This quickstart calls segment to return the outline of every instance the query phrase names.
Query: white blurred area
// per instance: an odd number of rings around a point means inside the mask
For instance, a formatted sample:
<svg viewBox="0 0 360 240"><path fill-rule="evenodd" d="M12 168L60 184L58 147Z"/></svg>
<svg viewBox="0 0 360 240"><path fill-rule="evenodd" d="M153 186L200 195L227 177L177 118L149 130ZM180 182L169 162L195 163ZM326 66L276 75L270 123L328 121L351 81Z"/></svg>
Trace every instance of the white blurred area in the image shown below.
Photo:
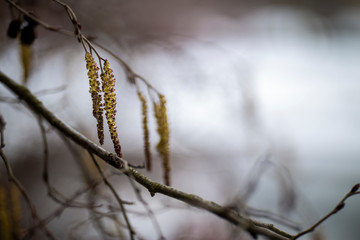
<svg viewBox="0 0 360 240"><path fill-rule="evenodd" d="M199 166L209 178L204 180L204 185L216 180L214 174L233 170L238 173L221 182L230 185L232 190L236 189L233 182L244 180L243 175L247 175L247 164L253 164L259 155L270 152L277 161L289 168L296 186L299 191L300 205L306 202L304 212L309 211L306 224L310 224L333 208L352 185L359 182L360 152L360 93L360 73L359 69L360 59L360 23L359 12L349 9L338 15L339 22L344 28L326 29L316 16L296 10L271 8L259 11L240 19L231 19L212 16L204 20L199 34L188 38L188 42L183 45L185 60L183 56L158 54L155 49L141 65L144 73L150 79L154 79L168 95L171 121L173 128L174 146L181 141L180 147L208 152L217 156L216 165ZM359 206L355 197L347 202L347 209L334 216L323 225L326 239L357 239L360 233L358 229L360 223ZM270 182L262 181L253 203L260 208L266 207L276 190ZM218 188L212 195L208 187L200 195L221 201ZM196 187L196 180L189 177L194 192L202 191ZM157 65L146 69L147 62L153 62ZM190 164L185 169L190 169L194 166ZM245 111L250 107L250 112Z"/></svg>
<svg viewBox="0 0 360 240"><path fill-rule="evenodd" d="M349 189L359 181L360 147L360 10L346 9L338 15L335 27L328 27L326 22L309 12L291 8L268 7L240 17L226 17L219 14L202 17L193 28L191 33L169 33L167 41L152 42L140 48L127 50L123 57L135 71L144 77L167 96L171 134L171 143L173 159L173 186L225 205L240 192L251 175L251 169L262 156L270 153L272 161L288 169L295 184L299 206L293 215L302 215L297 220L307 227L331 210ZM92 118L83 53L80 46L73 45L69 50L38 57L36 68L29 82L30 89L35 92L40 90L65 86L65 91L40 97L48 107L63 119L95 139L95 122ZM118 80L118 127L125 155L133 156L142 149L140 108L133 87L126 83L122 71L113 63L113 67ZM360 199L356 196L347 201L344 209L323 224L323 230L327 240L347 239L352 240L359 239L360 212ZM277 211L278 186L270 170L262 176L255 194L249 201L250 205L263 209ZM31 131L27 125L15 126L11 124L12 109L0 102L0 110L8 124L6 132L8 149L13 151L27 139L26 135L39 134L35 123ZM166 236L171 236L186 218L195 214L187 210L174 210L159 215L159 220ZM0 55L0 70L19 80L17 53L15 45ZM153 228L150 224L143 232L150 239L157 239ZM110 48L118 48L115 41L107 39ZM161 182L161 172L149 176ZM148 201L156 207L159 203L156 198ZM157 139L154 129L152 135L153 147ZM1 85L0 94L10 96ZM149 224L148 219L137 219L136 221ZM136 162L141 162L139 153Z"/></svg>

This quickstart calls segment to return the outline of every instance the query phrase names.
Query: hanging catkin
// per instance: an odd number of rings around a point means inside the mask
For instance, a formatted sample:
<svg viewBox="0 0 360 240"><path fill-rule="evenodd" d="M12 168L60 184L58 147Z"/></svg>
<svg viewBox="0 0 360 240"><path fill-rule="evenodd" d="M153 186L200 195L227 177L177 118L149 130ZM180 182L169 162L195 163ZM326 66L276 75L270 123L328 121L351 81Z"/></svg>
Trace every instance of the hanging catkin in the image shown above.
<svg viewBox="0 0 360 240"><path fill-rule="evenodd" d="M102 89L104 93L104 104L105 114L107 121L110 133L111 138L113 143L114 149L116 153L119 157L122 157L122 153L120 143L118 138L117 129L115 118L116 114L116 106L117 102L116 101L115 84L115 80L112 69L110 67L109 62L105 59L103 70L105 71L101 74L102 84Z"/></svg>
<svg viewBox="0 0 360 240"><path fill-rule="evenodd" d="M139 91L138 90L137 94L141 102L142 114L142 126L143 132L144 150L146 162L146 167L148 171L150 171L152 167L151 162L150 141L149 137L148 118L148 108L146 99L143 94Z"/></svg>
<svg viewBox="0 0 360 240"><path fill-rule="evenodd" d="M97 132L99 141L101 145L104 143L103 117L103 113L102 98L101 94L100 83L98 79L98 73L99 69L94 59L91 54L92 53L87 52L85 57L86 61L86 67L88 70L88 74L90 89L89 91L91 94L93 109L93 115L94 117L97 121Z"/></svg>
<svg viewBox="0 0 360 240"><path fill-rule="evenodd" d="M157 151L158 151L162 159L163 170L164 174L164 180L166 185L170 185L170 159L169 136L169 128L166 109L166 100L164 95L160 94L158 94L159 99L158 103L154 102L154 108L155 116L157 123L157 131L160 137L160 139L156 147Z"/></svg>

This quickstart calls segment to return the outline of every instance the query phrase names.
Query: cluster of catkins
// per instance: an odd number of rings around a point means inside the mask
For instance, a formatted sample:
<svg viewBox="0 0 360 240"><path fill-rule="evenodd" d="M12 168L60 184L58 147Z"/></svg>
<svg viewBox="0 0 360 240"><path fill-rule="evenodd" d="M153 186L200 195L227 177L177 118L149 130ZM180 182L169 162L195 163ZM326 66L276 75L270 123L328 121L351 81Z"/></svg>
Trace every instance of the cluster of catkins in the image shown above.
<svg viewBox="0 0 360 240"><path fill-rule="evenodd" d="M118 138L117 129L115 118L116 114L116 102L115 83L115 79L109 64L108 60L104 60L104 64L101 70L100 79L101 77L101 84L98 76L99 68L91 53L87 52L85 57L86 61L86 67L88 71L88 74L90 89L89 91L91 95L93 106L93 115L97 122L97 129L98 137L100 144L104 143L103 115L105 109L105 116L107 121L112 142L117 156L122 157L122 153L120 143Z"/></svg>
<svg viewBox="0 0 360 240"><path fill-rule="evenodd" d="M117 156L122 157L121 146L118 138L117 129L115 118L116 112L116 104L115 81L112 69L110 67L108 60L98 59L103 65L100 64L100 69L98 66L91 53L86 51L86 67L88 71L88 74L90 89L89 91L91 95L93 107L93 115L97 122L97 133L100 144L104 143L103 113L105 110L105 115L109 129L110 135ZM169 129L166 110L166 102L165 97L161 94L157 94L159 101L153 100L153 105L157 126L157 131L160 139L156 147L157 150L162 159L162 162L164 173L165 184L170 185L170 166L169 133ZM144 134L144 146L147 170L151 170L151 159L149 135L148 122L147 116L148 112L147 101L143 94L138 89L138 96L142 106L142 126ZM101 72L99 80L99 71Z"/></svg>

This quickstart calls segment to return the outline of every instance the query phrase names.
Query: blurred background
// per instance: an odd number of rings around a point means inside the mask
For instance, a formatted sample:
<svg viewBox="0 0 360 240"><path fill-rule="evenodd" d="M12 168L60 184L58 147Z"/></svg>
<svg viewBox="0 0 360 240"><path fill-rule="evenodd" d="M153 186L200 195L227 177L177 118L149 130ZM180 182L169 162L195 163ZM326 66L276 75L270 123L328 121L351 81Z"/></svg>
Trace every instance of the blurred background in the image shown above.
<svg viewBox="0 0 360 240"><path fill-rule="evenodd" d="M248 213L266 222L274 222L267 213L262 216L255 209L267 210L290 219L302 228L310 226L331 210L350 188L360 180L360 106L360 2L355 0L341 1L236 1L232 0L182 1L121 1L109 0L105 1L66 1L76 14L85 35L94 38L128 63L133 70L145 78L167 97L171 134L172 186L224 205L241 208L245 202L250 208ZM83 49L76 39L37 27L37 38L33 45L33 67L27 85L56 115L96 142L96 123L93 119ZM57 205L46 196L46 189L41 179L43 146L36 117L21 104L14 103L14 97L4 86L0 86L0 112L7 123L5 134L7 155L42 216L47 216ZM177 201L158 195L151 199L143 189L144 197L154 211L166 239L251 239L247 234L236 232L222 220L205 212L189 208ZM98 50L102 56L109 59L117 79L117 124L125 159L134 164L141 164L144 160L142 148L141 111L134 87L128 83L120 66L105 52ZM50 174L53 184L67 196L84 185L79 167L59 135L47 125L50 150ZM346 201L346 207L323 224L316 237L306 236L301 239L360 239L360 198L354 197ZM16 40L7 38L6 33L11 17L7 3L3 0L0 4L0 71L21 83L22 73L19 45ZM73 229L76 224L90 217L83 209L67 209L61 216L50 223L49 227L59 239L98 239L99 235L90 224ZM24 7L46 22L72 31L71 23L62 7L50 0L23 1ZM130 218L137 231L146 239L158 239L158 234L145 214L135 214ZM157 139L155 121L151 116L150 123L155 168L151 173L143 172L153 180L162 181L161 163L154 149ZM126 178L115 176L112 180L125 200L137 200ZM275 221L275 225L292 233L297 231ZM134 212L144 211L140 203L133 207ZM108 137L104 148L113 150ZM1 180L6 182L6 177L1 164Z"/></svg>

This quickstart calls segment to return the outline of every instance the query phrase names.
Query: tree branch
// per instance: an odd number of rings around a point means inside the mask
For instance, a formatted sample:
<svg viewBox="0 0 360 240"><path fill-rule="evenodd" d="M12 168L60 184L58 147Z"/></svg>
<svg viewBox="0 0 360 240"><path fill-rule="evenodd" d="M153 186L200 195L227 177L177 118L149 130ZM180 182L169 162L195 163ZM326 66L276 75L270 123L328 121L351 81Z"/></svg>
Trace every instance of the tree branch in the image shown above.
<svg viewBox="0 0 360 240"><path fill-rule="evenodd" d="M116 156L100 147L59 119L50 111L25 87L17 83L5 75L0 70L0 82L7 86L9 89L28 105L31 110L40 115L59 131L61 132L77 144L88 150L90 152L96 155L115 168L124 170L124 173L149 190L152 197L157 193L159 193L184 202L194 207L202 209L212 213L241 228L248 231L252 236L262 235L274 240L285 240L291 238L291 235L276 228L270 224L266 224L254 221L244 216L229 208L220 205L216 203L205 200L196 195L186 193L150 180L145 176L132 167L123 159Z"/></svg>
<svg viewBox="0 0 360 240"><path fill-rule="evenodd" d="M360 184L357 184L352 187L352 188L340 201L331 211L322 218L315 223L314 225L303 231L292 237L291 240L294 240L300 238L300 237L313 231L323 222L336 213L342 209L345 205L345 201L351 196L360 194L360 192L358 191L360 187Z"/></svg>
<svg viewBox="0 0 360 240"><path fill-rule="evenodd" d="M116 168L122 168L125 162L124 160L105 150L94 143L77 131L65 123L60 120L50 111L24 86L17 83L9 78L0 71L0 81L10 89L11 91L17 95L19 99L25 101L31 110L45 118L51 125L71 139L79 145L98 156L112 166Z"/></svg>
<svg viewBox="0 0 360 240"><path fill-rule="evenodd" d="M5 154L2 150L2 148L0 148L0 156L4 163L9 179L9 181L13 182L24 198L30 209L31 214L33 218L37 221L42 230L48 238L49 239L55 240L55 238L51 232L50 232L37 212L34 205L30 199L29 195L26 192L22 184L21 183L15 176L8 160ZM32 232L28 234L33 234Z"/></svg>
<svg viewBox="0 0 360 240"><path fill-rule="evenodd" d="M126 210L124 206L124 202L117 193L115 189L105 176L105 175L99 164L97 162L95 158L92 153L89 152L91 158L98 171L102 178L105 184L110 190L115 197L120 207L126 224L129 231L129 235L131 240L135 240L134 235L136 234L131 224Z"/></svg>

